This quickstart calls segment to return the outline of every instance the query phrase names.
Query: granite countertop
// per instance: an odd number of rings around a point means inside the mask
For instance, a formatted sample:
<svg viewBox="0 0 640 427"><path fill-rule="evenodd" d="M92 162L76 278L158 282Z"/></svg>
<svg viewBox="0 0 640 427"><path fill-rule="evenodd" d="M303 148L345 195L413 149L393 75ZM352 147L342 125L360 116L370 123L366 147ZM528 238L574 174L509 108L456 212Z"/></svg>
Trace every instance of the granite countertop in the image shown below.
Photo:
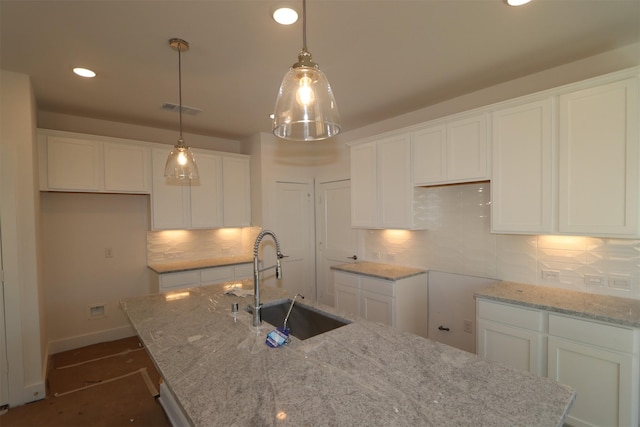
<svg viewBox="0 0 640 427"><path fill-rule="evenodd" d="M194 426L350 425L393 426L435 425L442 426L511 425L561 426L575 397L574 389L551 380L513 369L452 347L339 312L332 308L304 301L334 315L351 320L350 324L303 341L293 338L288 345L273 350L265 344L265 335L275 328L266 323L259 327L251 327L251 315L241 309L235 323L230 310L232 302L242 306L252 303L252 299L223 294L229 283L123 300L122 307L159 370L167 386ZM263 302L278 300L286 296L282 289L264 287L261 291ZM242 281L243 288L252 289L252 281Z"/></svg>
<svg viewBox="0 0 640 427"><path fill-rule="evenodd" d="M194 260L177 260L166 262L148 264L148 268L159 274L207 268L241 264L253 262L253 256L232 256L230 257L221 257L208 259Z"/></svg>
<svg viewBox="0 0 640 427"><path fill-rule="evenodd" d="M500 282L475 293L477 297L560 313L632 327L640 328L640 300L617 297L535 285L529 285L511 282Z"/></svg>
<svg viewBox="0 0 640 427"><path fill-rule="evenodd" d="M394 265L364 261L351 263L334 266L330 269L346 272L359 274L394 281L426 273L428 271L417 268Z"/></svg>

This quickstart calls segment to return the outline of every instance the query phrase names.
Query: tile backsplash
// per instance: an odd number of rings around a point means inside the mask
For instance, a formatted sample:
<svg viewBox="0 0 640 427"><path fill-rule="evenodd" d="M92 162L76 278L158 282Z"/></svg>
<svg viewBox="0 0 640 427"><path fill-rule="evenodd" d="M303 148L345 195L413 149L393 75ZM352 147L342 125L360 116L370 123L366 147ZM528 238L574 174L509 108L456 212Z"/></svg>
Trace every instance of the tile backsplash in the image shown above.
<svg viewBox="0 0 640 427"><path fill-rule="evenodd" d="M248 227L244 228L211 229L201 230L181 230L147 231L147 263L165 262L175 260L196 260L220 257L239 256L252 256L253 242L260 231L260 227Z"/></svg>
<svg viewBox="0 0 640 427"><path fill-rule="evenodd" d="M364 251L364 259L482 277L532 284L537 284L640 299L640 240L568 236L503 235L490 233L490 187L488 183L470 184L416 189L416 197L420 200L417 219L426 226L426 230L414 231L392 230L360 230L360 242Z"/></svg>

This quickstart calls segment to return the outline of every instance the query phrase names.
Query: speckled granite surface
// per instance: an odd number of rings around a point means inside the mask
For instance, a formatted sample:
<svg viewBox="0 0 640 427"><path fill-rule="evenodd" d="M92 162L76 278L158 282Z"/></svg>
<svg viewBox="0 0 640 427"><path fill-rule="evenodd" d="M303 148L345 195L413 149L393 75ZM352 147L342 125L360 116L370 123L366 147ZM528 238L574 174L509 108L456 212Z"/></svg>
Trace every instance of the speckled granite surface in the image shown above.
<svg viewBox="0 0 640 427"><path fill-rule="evenodd" d="M357 425L380 426L561 426L575 395L569 387L488 361L466 352L382 325L351 317L324 305L321 309L354 321L348 325L303 341L293 338L288 346L272 349L265 345L265 335L274 328L266 323L257 328L251 326L251 314L241 310L235 323L229 309L234 301L245 307L251 300L224 294L224 284L189 289L183 298L171 299L169 294L158 294L124 300L122 306L163 377L191 421L195 426L273 426L277 425L350 426ZM284 297L283 290L264 287L261 291L264 302ZM244 281L243 286L252 287L251 281Z"/></svg>
<svg viewBox="0 0 640 427"><path fill-rule="evenodd" d="M245 257L225 257L197 260L183 260L160 263L154 263L148 264L148 268L159 274L172 272L185 271L204 268L250 263L254 262L252 256L247 256Z"/></svg>
<svg viewBox="0 0 640 427"><path fill-rule="evenodd" d="M510 282L501 282L475 293L476 297L478 297L561 313L628 326L640 328L640 300L623 298L534 285L529 285Z"/></svg>
<svg viewBox="0 0 640 427"><path fill-rule="evenodd" d="M365 261L359 262L332 266L331 269L352 273L356 273L373 277L395 281L397 280L422 274L428 272L426 270L410 267L371 262Z"/></svg>

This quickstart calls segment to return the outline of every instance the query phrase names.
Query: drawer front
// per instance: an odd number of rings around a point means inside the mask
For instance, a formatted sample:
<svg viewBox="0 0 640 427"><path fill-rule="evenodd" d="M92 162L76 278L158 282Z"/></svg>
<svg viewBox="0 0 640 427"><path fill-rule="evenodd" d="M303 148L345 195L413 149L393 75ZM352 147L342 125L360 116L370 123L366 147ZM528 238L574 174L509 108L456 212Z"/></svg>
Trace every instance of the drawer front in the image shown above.
<svg viewBox="0 0 640 427"><path fill-rule="evenodd" d="M538 331L543 331L544 327L544 314L542 311L531 309L505 304L492 302L480 299L478 301L478 317L500 323L531 330Z"/></svg>
<svg viewBox="0 0 640 427"><path fill-rule="evenodd" d="M205 284L219 282L234 279L234 266L222 266L224 267L219 267L203 269L201 271L201 281Z"/></svg>
<svg viewBox="0 0 640 427"><path fill-rule="evenodd" d="M340 272L334 270L334 281L336 285L338 284L351 287L358 288L360 287L360 278L358 275Z"/></svg>
<svg viewBox="0 0 640 427"><path fill-rule="evenodd" d="M194 271L190 271L170 273L160 274L160 289L164 289L176 287L181 286L192 285L194 286L199 284L200 280L200 275L199 271L195 270Z"/></svg>
<svg viewBox="0 0 640 427"><path fill-rule="evenodd" d="M368 292L394 297L395 297L395 289L396 287L395 282L387 280L377 279L372 278L368 277L362 277L361 282L361 289Z"/></svg>
<svg viewBox="0 0 640 427"><path fill-rule="evenodd" d="M553 314L549 314L549 335L565 338L571 340L602 347L612 350L630 353L634 353L634 344L635 334L633 329L626 328L564 316Z"/></svg>

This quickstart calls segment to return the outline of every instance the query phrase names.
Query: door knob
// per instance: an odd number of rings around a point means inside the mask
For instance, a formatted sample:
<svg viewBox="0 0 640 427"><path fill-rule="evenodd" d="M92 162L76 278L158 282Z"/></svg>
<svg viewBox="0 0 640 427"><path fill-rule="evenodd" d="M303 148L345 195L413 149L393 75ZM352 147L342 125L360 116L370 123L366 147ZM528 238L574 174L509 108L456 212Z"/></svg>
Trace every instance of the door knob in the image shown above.
<svg viewBox="0 0 640 427"><path fill-rule="evenodd" d="M357 260L358 259L357 255L354 255L350 257L346 257L349 259Z"/></svg>
<svg viewBox="0 0 640 427"><path fill-rule="evenodd" d="M445 327L441 325L441 326L438 327L439 330L444 331L450 331L450 328L446 327Z"/></svg>

